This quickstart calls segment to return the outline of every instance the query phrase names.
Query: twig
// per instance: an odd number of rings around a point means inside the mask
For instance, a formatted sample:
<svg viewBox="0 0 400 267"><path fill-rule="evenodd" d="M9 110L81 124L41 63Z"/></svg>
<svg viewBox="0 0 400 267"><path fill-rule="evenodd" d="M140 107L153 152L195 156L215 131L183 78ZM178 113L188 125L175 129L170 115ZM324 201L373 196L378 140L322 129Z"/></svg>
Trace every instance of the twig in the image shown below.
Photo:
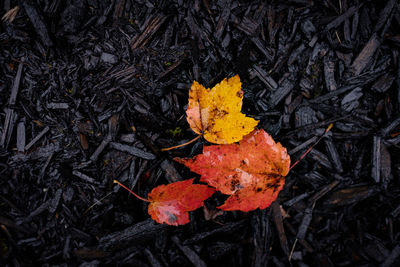
<svg viewBox="0 0 400 267"><path fill-rule="evenodd" d="M289 255L288 261L290 262L293 254L294 252L295 247L297 243L298 239L296 238L293 245Z"/></svg>
<svg viewBox="0 0 400 267"><path fill-rule="evenodd" d="M138 195L128 188L121 183L117 180L113 180L114 183L116 183L122 187L127 190L137 198L141 200L146 202L150 202L149 200L142 197Z"/></svg>
<svg viewBox="0 0 400 267"><path fill-rule="evenodd" d="M307 150L300 158L300 159L297 160L290 168L290 170L294 167L309 153L322 139L330 130L333 126L333 123L331 123L327 128L322 136Z"/></svg>
<svg viewBox="0 0 400 267"><path fill-rule="evenodd" d="M162 151L167 151L175 149L181 147L185 146L194 142L200 138L201 138L201 135L198 135L198 136L191 140L185 143L175 146L167 148L165 148L159 149Z"/></svg>

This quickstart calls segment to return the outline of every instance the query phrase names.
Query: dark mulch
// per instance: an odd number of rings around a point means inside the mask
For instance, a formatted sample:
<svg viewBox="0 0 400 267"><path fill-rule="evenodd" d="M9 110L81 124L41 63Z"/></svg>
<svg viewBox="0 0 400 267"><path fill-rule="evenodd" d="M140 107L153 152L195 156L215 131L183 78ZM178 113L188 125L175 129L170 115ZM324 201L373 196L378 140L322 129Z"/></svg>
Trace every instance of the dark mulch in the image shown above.
<svg viewBox="0 0 400 267"><path fill-rule="evenodd" d="M0 176L0 266L62 265L85 266L106 265L162 266L285 266L291 263L296 266L400 266L400 53L400 6L397 0L377 1L330 0L252 1L222 0L218 1L76 0L3 0L0 4L1 16L18 5L19 9L14 20L4 18L0 27ZM193 79L209 86L236 74L240 75L245 96L243 112L259 120L259 126L287 147L294 163L332 122L334 129L287 175L286 184L277 201L269 209L250 212L227 212L208 221L201 209L192 213L189 225L177 227L156 224L149 218L146 205L111 182L116 178L145 197L155 186L193 177L189 170L171 160L176 156L192 156L201 152L203 141L169 152L160 152L160 148L179 144L195 137L185 119L188 91ZM225 200L223 196L217 195L206 202L207 210L213 210Z"/></svg>

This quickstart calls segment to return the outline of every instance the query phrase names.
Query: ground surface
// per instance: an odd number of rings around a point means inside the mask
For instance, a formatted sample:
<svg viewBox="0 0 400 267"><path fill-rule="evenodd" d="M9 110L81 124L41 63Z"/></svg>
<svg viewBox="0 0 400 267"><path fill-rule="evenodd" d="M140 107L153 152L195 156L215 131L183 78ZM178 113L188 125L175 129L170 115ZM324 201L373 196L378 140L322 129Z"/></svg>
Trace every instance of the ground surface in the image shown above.
<svg viewBox="0 0 400 267"><path fill-rule="evenodd" d="M0 26L0 265L14 266L51 265L94 266L98 264L144 266L287 266L289 254L294 266L391 266L400 265L400 162L400 63L400 8L397 1L308 0L278 1L227 1L65 0L5 0L0 2L0 16L10 11ZM332 131L287 175L286 184L277 201L270 208L246 213L226 212L208 221L205 214L224 202L224 196L218 194L206 202L207 209L191 212L191 222L185 226L173 227L154 223L147 213L147 206L111 182L116 178L144 197L157 185L195 177L193 173L171 159L176 156L187 157L200 153L204 140L171 152L160 152L160 148L179 144L195 137L184 118L189 86L194 80L211 87L224 78L240 74L244 93L244 113L259 120L259 125L287 148L294 163L332 122ZM18 5L20 9L13 20L11 9Z"/></svg>

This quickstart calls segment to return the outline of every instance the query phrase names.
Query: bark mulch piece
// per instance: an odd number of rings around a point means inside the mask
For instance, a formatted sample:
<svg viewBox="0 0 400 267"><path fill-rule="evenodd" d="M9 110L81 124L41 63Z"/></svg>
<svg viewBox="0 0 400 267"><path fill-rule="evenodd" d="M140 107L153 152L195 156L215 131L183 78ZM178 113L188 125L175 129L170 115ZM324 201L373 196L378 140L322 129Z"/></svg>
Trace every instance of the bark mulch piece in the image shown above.
<svg viewBox="0 0 400 267"><path fill-rule="evenodd" d="M78 266L117 265L146 266L337 266L400 266L400 34L400 6L397 0L375 1L249 1L227 0L215 1L85 0L6 0L0 2L0 152L0 266L61 265ZM210 88L224 78L240 74L244 95L243 112L260 121L259 125L287 148L294 163L320 137L332 122L334 127L311 152L286 176L286 184L275 203L268 209L249 212L222 212L215 209L225 200L221 194L215 194L203 208L190 213L190 224L178 227L156 224L147 213L147 206L113 183L117 179L144 197L156 186L195 177L193 173L172 160L175 156L188 157L198 154L206 142L201 139L186 147L164 152L159 149L183 143L196 137L185 120L188 92L193 79Z"/></svg>

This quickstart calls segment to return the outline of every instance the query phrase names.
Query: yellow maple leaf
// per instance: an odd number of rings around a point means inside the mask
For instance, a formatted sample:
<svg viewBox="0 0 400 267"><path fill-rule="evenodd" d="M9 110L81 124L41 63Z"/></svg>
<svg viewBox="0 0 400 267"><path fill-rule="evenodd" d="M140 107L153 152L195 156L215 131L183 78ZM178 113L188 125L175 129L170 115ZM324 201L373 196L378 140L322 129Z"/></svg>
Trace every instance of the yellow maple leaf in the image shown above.
<svg viewBox="0 0 400 267"><path fill-rule="evenodd" d="M237 75L229 79L226 78L214 87L212 89L206 88L194 80L189 93L189 104L186 112L187 116L187 120L192 130L198 134L203 136L207 141L218 144L229 144L240 141L244 136L253 131L258 121L246 116L245 114L241 113L243 94L241 90L241 84L239 76Z"/></svg>

